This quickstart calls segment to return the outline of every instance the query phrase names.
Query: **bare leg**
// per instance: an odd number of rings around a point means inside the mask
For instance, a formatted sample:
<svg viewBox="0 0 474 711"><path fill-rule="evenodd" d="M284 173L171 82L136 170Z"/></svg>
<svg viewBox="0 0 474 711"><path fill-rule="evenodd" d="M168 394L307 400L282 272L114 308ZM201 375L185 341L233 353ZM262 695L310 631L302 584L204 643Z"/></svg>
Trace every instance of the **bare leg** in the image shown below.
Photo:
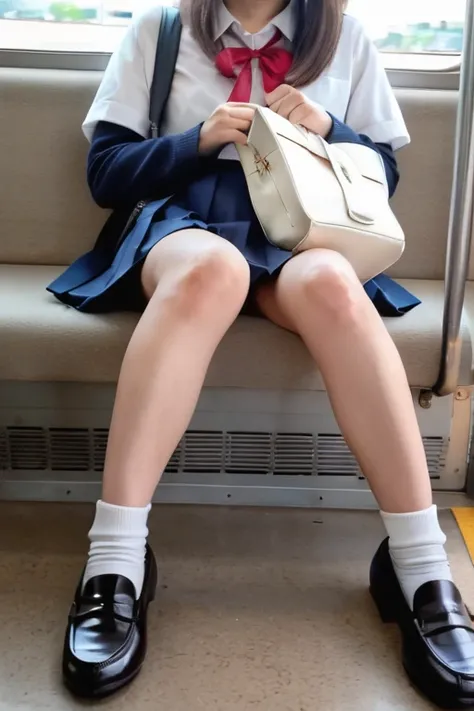
<svg viewBox="0 0 474 711"><path fill-rule="evenodd" d="M146 260L141 279L150 302L133 335L125 356L120 376L110 433L103 484L103 500L111 504L130 507L144 507L150 502L163 470L190 421L212 356L221 339L238 314L247 296L249 285L249 271L247 263L234 247L218 236L199 230L189 230L169 236L156 245Z"/></svg>
<svg viewBox="0 0 474 711"><path fill-rule="evenodd" d="M409 387L400 357L382 321L349 264L338 254L323 249L301 253L285 265L277 281L263 286L257 294L257 300L262 311L270 320L300 335L320 368L339 424L369 481L381 508L386 512L401 513L427 509L433 503L427 464Z"/></svg>
<svg viewBox="0 0 474 711"><path fill-rule="evenodd" d="M157 569L153 553L147 545L147 520L152 496L168 460L186 428L194 410L210 360L219 342L240 311L249 289L249 267L239 251L220 237L198 230L187 230L170 235L155 246L144 264L142 281L149 303L131 339L122 365L107 451L102 500L97 503L94 523L89 533L90 545L88 561L77 590L73 610L69 618L63 658L64 681L79 695L95 698L119 689L130 682L139 671L146 654L146 614L157 587Z"/></svg>
<svg viewBox="0 0 474 711"><path fill-rule="evenodd" d="M276 283L263 286L256 294L262 312L279 325L300 334L321 370L340 426L367 477L381 508L389 540L382 543L372 562L370 573L371 592L384 621L397 621L403 635L404 665L413 683L443 708L474 708L474 629L453 581L444 545L446 538L438 522L436 507L432 505L431 488L424 451L408 383L399 355L384 325L347 262L334 252L320 250L298 255L284 267Z"/></svg>

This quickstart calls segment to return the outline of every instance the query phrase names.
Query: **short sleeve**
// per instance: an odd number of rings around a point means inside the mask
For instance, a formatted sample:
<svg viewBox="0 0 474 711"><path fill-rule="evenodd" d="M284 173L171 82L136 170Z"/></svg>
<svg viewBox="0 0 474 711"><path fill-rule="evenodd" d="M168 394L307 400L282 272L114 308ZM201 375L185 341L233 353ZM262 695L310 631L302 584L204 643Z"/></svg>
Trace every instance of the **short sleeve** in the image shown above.
<svg viewBox="0 0 474 711"><path fill-rule="evenodd" d="M145 16L140 16L129 27L120 45L111 58L105 72L99 89L82 127L86 138L91 141L97 123L103 121L113 123L129 129L146 138L149 131L149 102L150 98L149 83L147 77L146 64L150 64L150 58L144 57L144 49L150 49L150 43L142 43L139 35L146 20ZM155 36L158 38L159 20Z"/></svg>
<svg viewBox="0 0 474 711"><path fill-rule="evenodd" d="M395 151L408 144L410 139L405 122L384 68L378 50L365 34L363 27L354 19L353 30L356 34L354 45L353 66L353 78L350 99L346 116L346 122L355 131L360 134L365 134L375 142L390 144Z"/></svg>

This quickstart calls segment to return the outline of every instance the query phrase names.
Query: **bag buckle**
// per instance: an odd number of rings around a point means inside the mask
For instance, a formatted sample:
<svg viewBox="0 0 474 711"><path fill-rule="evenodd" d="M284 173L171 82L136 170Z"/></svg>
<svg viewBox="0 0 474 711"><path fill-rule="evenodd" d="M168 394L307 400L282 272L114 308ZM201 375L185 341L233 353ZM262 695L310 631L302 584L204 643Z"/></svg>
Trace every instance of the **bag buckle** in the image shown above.
<svg viewBox="0 0 474 711"><path fill-rule="evenodd" d="M257 171L261 177L266 173L270 173L270 164L268 159L262 156L256 151L254 151L254 160Z"/></svg>

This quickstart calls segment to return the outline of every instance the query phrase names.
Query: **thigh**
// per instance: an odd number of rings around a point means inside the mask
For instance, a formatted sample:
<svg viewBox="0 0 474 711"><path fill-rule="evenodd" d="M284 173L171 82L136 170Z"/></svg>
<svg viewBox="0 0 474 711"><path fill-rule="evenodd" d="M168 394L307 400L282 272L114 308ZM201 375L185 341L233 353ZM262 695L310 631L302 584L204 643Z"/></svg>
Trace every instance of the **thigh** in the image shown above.
<svg viewBox="0 0 474 711"><path fill-rule="evenodd" d="M243 272L248 268L242 255L234 246L218 235L199 229L192 228L172 233L161 240L153 247L146 258L142 269L141 278L144 291L148 298L153 294L159 282L166 277L178 277L186 272L195 265L211 259L215 261L232 265L237 269L241 268Z"/></svg>
<svg viewBox="0 0 474 711"><path fill-rule="evenodd" d="M282 328L291 332L298 333L297 328L290 316L286 314L281 305L277 285L279 276L275 279L269 280L256 287L253 298L259 313L267 319Z"/></svg>
<svg viewBox="0 0 474 711"><path fill-rule="evenodd" d="M254 298L259 310L264 316L277 325L296 334L301 331L294 313L299 313L303 301L310 302L313 309L324 308L326 303L332 303L337 296L337 291L343 290L346 295L350 290L361 298L366 299L362 286L349 262L338 253L325 249L314 249L297 254L283 266L277 277L262 284L255 291ZM325 298L319 298L322 294Z"/></svg>

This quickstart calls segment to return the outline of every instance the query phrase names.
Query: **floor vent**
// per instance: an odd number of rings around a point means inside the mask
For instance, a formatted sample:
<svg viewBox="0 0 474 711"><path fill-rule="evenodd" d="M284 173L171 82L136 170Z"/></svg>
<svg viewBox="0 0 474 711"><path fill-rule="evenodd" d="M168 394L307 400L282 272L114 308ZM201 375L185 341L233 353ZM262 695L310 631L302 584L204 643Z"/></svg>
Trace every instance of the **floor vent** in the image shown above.
<svg viewBox="0 0 474 711"><path fill-rule="evenodd" d="M7 470L9 466L8 445L7 435L6 430L0 430L0 470Z"/></svg>
<svg viewBox="0 0 474 711"><path fill-rule="evenodd" d="M52 471L88 471L90 468L90 434L88 429L49 429L50 441L50 463Z"/></svg>
<svg viewBox="0 0 474 711"><path fill-rule="evenodd" d="M109 433L107 429L97 429L92 431L92 469L95 471L103 471L105 462L105 456Z"/></svg>
<svg viewBox="0 0 474 711"><path fill-rule="evenodd" d="M354 476L363 477L355 458L349 449L343 437L337 434L318 434L317 439L317 463L316 468L319 476ZM447 443L442 437L424 437L423 441L427 458L430 478L434 480L439 479L444 468Z"/></svg>
<svg viewBox="0 0 474 711"><path fill-rule="evenodd" d="M309 476L315 473L315 465L316 457L315 440L312 434L277 434L275 438L274 447L274 466L273 471L275 475L302 475Z"/></svg>
<svg viewBox="0 0 474 711"><path fill-rule="evenodd" d="M337 434L319 434L317 437L317 462L316 466L318 474L324 476L361 476L361 472L355 459L342 436Z"/></svg>
<svg viewBox="0 0 474 711"><path fill-rule="evenodd" d="M170 460L166 469L166 473L177 473L183 467L181 466L183 449L181 443L180 443L176 449Z"/></svg>
<svg viewBox="0 0 474 711"><path fill-rule="evenodd" d="M267 474L272 471L272 462L273 448L272 435L268 433L259 433L229 432L226 437L225 468L225 473L246 473Z"/></svg>
<svg viewBox="0 0 474 711"><path fill-rule="evenodd" d="M50 462L50 458L48 450L47 430L41 428L29 427L13 427L7 429L7 433L10 465L11 469L16 470L46 470Z"/></svg>
<svg viewBox="0 0 474 711"><path fill-rule="evenodd" d="M361 477L361 473L342 436L337 434L283 433L253 432L188 431L173 454L167 468L168 473L208 473L247 474L285 476L302 476ZM9 427L0 430L0 470L73 471L81 472L92 471L99 472L103 470L108 437L108 429L68 428ZM425 437L424 442L431 478L439 480L445 465L445 456L448 443L441 437Z"/></svg>
<svg viewBox="0 0 474 711"><path fill-rule="evenodd" d="M448 441L445 441L443 437L425 437L423 440L431 479L435 480L440 478L445 466L446 457L446 453L448 445Z"/></svg>
<svg viewBox="0 0 474 711"><path fill-rule="evenodd" d="M222 471L224 459L224 432L201 431L187 432L181 443L181 467L184 472L191 472L218 473Z"/></svg>

